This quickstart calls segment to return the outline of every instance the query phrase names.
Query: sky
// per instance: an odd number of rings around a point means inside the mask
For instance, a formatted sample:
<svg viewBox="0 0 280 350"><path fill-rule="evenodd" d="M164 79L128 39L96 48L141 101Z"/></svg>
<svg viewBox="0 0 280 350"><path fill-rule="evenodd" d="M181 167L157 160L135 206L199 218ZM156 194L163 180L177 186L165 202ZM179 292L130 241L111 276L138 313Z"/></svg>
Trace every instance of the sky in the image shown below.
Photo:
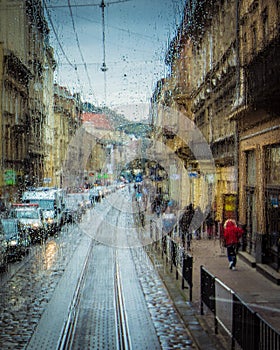
<svg viewBox="0 0 280 350"><path fill-rule="evenodd" d="M154 88L157 81L166 75L166 67L164 63L164 59L169 42L174 36L181 19L185 0L104 0L104 24L105 41L103 34L102 10L100 6L102 0L43 0L47 8L46 14L51 32L50 36L51 44L54 48L57 65L55 77L57 83L68 88L72 93L80 92L83 100L91 102L100 107L104 105L121 113L130 119L139 121L147 118L149 109L149 102ZM104 62L108 70L104 73L100 70Z"/></svg>

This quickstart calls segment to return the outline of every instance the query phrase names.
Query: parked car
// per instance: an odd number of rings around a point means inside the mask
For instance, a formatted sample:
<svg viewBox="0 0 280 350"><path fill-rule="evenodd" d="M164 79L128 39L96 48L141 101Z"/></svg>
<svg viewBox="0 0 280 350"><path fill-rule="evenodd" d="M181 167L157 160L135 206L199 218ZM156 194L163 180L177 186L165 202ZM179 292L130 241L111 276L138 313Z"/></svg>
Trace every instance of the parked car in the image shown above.
<svg viewBox="0 0 280 350"><path fill-rule="evenodd" d="M20 228L23 231L29 234L31 238L31 243L41 242L47 239L48 234L43 217L43 213L41 208L36 204L16 203L18 204L12 204L12 206L9 214L9 218L16 218L19 220Z"/></svg>
<svg viewBox="0 0 280 350"><path fill-rule="evenodd" d="M7 245L4 233L0 229L0 268L1 272L7 269L7 257L8 259L7 250Z"/></svg>
<svg viewBox="0 0 280 350"><path fill-rule="evenodd" d="M79 222L81 221L84 210L83 206L80 205L81 202L78 199L76 194L68 194L65 199L65 222L71 223L75 222Z"/></svg>
<svg viewBox="0 0 280 350"><path fill-rule="evenodd" d="M37 188L33 188L27 191L22 194L22 203L38 204L41 209L43 213L43 220L49 234L55 234L62 226L64 222L65 212L64 214L65 206L65 192L63 189L44 187Z"/></svg>
<svg viewBox="0 0 280 350"><path fill-rule="evenodd" d="M7 250L7 259L16 259L20 258L28 252L31 242L31 238L29 234L26 230L21 230L19 220L14 218L8 219L0 219L0 230L4 235L6 240Z"/></svg>

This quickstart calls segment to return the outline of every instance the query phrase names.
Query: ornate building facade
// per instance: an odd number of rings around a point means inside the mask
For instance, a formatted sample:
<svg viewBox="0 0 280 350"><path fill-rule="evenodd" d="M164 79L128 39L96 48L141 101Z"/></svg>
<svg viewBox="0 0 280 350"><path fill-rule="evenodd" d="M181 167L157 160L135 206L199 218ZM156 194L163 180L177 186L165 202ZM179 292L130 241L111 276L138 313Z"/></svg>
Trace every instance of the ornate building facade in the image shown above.
<svg viewBox="0 0 280 350"><path fill-rule="evenodd" d="M3 0L0 5L0 30L1 52L1 108L0 112L1 130L1 192L11 200L18 197L19 190L28 185L38 184L43 177L43 167L45 154L44 145L44 129L48 112L49 99L52 99L52 95L44 96L47 76L53 72L54 66L52 51L48 43L48 36L49 30L44 17L41 1L36 0L24 1L15 0L11 1Z"/></svg>
<svg viewBox="0 0 280 350"><path fill-rule="evenodd" d="M278 0L202 0L198 1L188 0L186 4L183 19L176 36L170 44L166 59L171 74L165 79L155 93L152 101L153 121L155 125L162 126L162 136L166 134L164 125L156 116L167 90L169 98L163 105L172 107L181 112L179 121L177 115L170 123L176 122L180 129L181 119L187 118L193 121L202 133L210 148L215 164L215 180L214 197L211 205L214 212L216 221L222 224L226 218L232 217L246 225L247 235L243 248L258 262L265 261L279 270L279 211L280 205L279 152L280 136L279 81L279 42L280 6ZM175 134L172 138L174 152L183 160L185 168L194 170L199 175L195 178L194 195L187 200L194 200L195 204L205 201L208 197L201 198L201 183L203 176L199 165L192 153L188 142L178 144ZM182 187L191 185L183 182ZM208 189L212 186L209 180Z"/></svg>
<svg viewBox="0 0 280 350"><path fill-rule="evenodd" d="M1 170L0 177L0 197L2 201L7 203L19 199L21 191L28 186L61 185L61 170L69 141L80 124L81 104L79 95L73 96L63 88L54 87L54 73L56 66L53 50L49 43L49 29L44 14L42 0L11 0L1 0L0 5L0 131L1 136L0 153Z"/></svg>

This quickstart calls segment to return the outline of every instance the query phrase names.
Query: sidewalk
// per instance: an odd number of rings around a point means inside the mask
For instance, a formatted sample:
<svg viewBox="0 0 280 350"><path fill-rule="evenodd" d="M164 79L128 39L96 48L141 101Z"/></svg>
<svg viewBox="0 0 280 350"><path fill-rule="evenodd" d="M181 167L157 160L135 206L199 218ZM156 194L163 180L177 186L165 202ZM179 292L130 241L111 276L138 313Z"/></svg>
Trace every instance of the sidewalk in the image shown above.
<svg viewBox="0 0 280 350"><path fill-rule="evenodd" d="M235 271L229 269L226 254L226 249L220 246L219 240L200 239L202 240L192 240L191 254L193 257L193 296L194 306L198 309L200 301L200 266L202 265L212 274L239 295L243 301L249 305L252 309L256 311L272 326L280 332L280 286L275 284L258 272L252 267L238 256L237 267Z"/></svg>
<svg viewBox="0 0 280 350"><path fill-rule="evenodd" d="M226 254L226 249L220 246L219 240L204 238L200 240L192 240L191 249L190 253L193 257L193 298L192 303L188 303L189 289L181 290L181 277L176 281L175 268L171 274L170 268L166 266L161 256L156 256L156 267L164 282L179 312L196 340L199 349L226 349L230 348L230 339L224 332L220 331L218 335L215 335L214 328L214 315L205 306L205 315L200 316L200 266L202 265L213 275L230 288L247 304L254 310L275 329L280 331L280 287L269 280L244 261L238 255L237 266L235 271L229 269ZM199 322L200 327L195 323L194 318Z"/></svg>

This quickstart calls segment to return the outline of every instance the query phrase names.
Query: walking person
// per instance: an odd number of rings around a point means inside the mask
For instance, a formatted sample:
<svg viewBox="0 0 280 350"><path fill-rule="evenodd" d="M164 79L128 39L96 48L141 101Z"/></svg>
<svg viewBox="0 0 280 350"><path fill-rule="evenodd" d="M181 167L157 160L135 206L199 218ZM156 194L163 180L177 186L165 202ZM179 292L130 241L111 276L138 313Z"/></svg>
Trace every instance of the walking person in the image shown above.
<svg viewBox="0 0 280 350"><path fill-rule="evenodd" d="M194 213L194 211L192 203L190 205L184 208L184 212L180 218L179 221L179 226L182 242L183 247L185 248L185 242L187 242L187 247L186 247L189 252L190 249L191 241L192 237L192 234L190 230L190 226Z"/></svg>
<svg viewBox="0 0 280 350"><path fill-rule="evenodd" d="M168 206L165 212L163 213L162 218L162 225L163 233L169 235L170 237L176 224L177 219L176 216L175 211L171 208L173 207Z"/></svg>
<svg viewBox="0 0 280 350"><path fill-rule="evenodd" d="M224 228L224 234L225 244L227 251L227 255L229 263L229 267L231 270L235 270L236 265L237 261L237 253L239 248L240 242L239 242L244 232L243 228L238 227L234 219L229 219L225 221Z"/></svg>
<svg viewBox="0 0 280 350"><path fill-rule="evenodd" d="M159 195L157 195L152 204L152 211L156 213L157 217L160 217L161 214L163 209L162 197Z"/></svg>
<svg viewBox="0 0 280 350"><path fill-rule="evenodd" d="M190 225L189 230L189 232L193 232L196 239L199 240L201 239L201 227L203 223L204 214L203 213L199 205L194 210L192 205L191 204L191 208L192 212Z"/></svg>

